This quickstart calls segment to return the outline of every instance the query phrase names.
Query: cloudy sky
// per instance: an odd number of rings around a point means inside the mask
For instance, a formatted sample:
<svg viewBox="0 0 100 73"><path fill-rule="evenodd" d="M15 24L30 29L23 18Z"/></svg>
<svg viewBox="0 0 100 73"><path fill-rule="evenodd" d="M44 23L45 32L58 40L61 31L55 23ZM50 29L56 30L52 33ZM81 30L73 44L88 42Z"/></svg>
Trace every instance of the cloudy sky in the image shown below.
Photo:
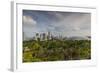
<svg viewBox="0 0 100 73"><path fill-rule="evenodd" d="M48 11L44 11L28 10L23 10L23 22L22 20L23 24L23 27L24 37L32 38L35 34L36 33L40 33L45 32L45 33L49 31L50 32L54 35L61 35L65 37L68 36L66 37L75 36L90 36L91 34L91 15L90 13L86 13L72 12L64 12Z"/></svg>

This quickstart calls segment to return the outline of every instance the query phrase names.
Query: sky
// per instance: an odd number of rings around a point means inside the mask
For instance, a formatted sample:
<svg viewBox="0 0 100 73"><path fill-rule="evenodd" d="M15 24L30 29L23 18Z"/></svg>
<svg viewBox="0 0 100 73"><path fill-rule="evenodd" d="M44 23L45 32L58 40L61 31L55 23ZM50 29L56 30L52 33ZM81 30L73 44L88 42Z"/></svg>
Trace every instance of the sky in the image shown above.
<svg viewBox="0 0 100 73"><path fill-rule="evenodd" d="M53 34L51 35L59 36L57 35L62 35L64 37L80 36L91 36L91 15L90 13L86 13L72 12L65 12L49 11L44 11L28 10L23 10L22 22L24 35L24 38L30 38L34 37L36 33L45 33L50 32Z"/></svg>

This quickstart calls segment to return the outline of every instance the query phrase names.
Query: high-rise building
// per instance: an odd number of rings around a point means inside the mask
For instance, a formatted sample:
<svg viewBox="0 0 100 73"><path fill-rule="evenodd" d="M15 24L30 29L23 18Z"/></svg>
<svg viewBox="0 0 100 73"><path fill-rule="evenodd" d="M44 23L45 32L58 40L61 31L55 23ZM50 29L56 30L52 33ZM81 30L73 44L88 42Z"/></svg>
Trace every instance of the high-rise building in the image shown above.
<svg viewBox="0 0 100 73"><path fill-rule="evenodd" d="M35 40L38 40L40 38L39 33L36 33Z"/></svg>
<svg viewBox="0 0 100 73"><path fill-rule="evenodd" d="M61 35L57 36L52 35L51 32L46 32L48 33L36 33L35 40L46 41L44 40L49 40L58 39L62 39L62 36Z"/></svg>
<svg viewBox="0 0 100 73"><path fill-rule="evenodd" d="M48 40L51 40L51 34L52 33L48 32L47 37Z"/></svg>
<svg viewBox="0 0 100 73"><path fill-rule="evenodd" d="M41 34L43 35L43 40L47 40L47 37L45 33Z"/></svg>

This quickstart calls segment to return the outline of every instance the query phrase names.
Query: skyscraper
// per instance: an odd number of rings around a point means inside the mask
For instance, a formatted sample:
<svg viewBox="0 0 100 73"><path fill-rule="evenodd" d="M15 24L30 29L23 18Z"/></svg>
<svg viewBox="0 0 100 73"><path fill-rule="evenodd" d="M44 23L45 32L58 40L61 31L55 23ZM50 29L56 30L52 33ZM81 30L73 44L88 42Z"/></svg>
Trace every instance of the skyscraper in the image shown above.
<svg viewBox="0 0 100 73"><path fill-rule="evenodd" d="M47 37L48 41L49 40L51 39L51 34L52 33L48 32Z"/></svg>

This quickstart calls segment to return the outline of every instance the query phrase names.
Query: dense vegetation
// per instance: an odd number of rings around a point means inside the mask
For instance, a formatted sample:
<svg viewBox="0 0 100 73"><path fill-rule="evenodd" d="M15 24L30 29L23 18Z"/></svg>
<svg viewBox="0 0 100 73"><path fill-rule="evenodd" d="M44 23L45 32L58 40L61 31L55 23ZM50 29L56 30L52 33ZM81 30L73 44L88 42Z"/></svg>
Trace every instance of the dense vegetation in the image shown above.
<svg viewBox="0 0 100 73"><path fill-rule="evenodd" d="M31 41L23 41L23 62L32 62L47 61L55 61L70 60L78 60L91 59L91 41L89 40L47 40L43 41L37 40L39 41L33 40L29 40Z"/></svg>

